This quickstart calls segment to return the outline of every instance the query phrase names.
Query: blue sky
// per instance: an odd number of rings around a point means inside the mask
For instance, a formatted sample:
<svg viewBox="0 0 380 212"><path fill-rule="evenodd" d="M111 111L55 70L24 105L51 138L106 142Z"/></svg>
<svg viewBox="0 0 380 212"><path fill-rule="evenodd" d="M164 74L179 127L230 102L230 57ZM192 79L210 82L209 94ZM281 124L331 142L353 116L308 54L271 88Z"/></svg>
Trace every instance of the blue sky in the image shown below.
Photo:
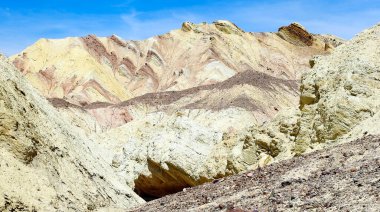
<svg viewBox="0 0 380 212"><path fill-rule="evenodd" d="M257 32L266 31L277 31L277 28L295 21L300 23L314 33L330 33L349 39L362 30L380 22L380 0L349 0L345 1L323 0L276 0L263 1L247 0L204 0L200 1L190 0L140 0L108 1L88 0L0 0L0 52L9 55L17 53L41 38L61 38L71 36L83 36L89 34L95 34L101 36L118 35L126 39L144 39L154 35L161 34L180 27L182 22L189 21L197 23L205 21L210 22L221 19L230 20L245 30Z"/></svg>

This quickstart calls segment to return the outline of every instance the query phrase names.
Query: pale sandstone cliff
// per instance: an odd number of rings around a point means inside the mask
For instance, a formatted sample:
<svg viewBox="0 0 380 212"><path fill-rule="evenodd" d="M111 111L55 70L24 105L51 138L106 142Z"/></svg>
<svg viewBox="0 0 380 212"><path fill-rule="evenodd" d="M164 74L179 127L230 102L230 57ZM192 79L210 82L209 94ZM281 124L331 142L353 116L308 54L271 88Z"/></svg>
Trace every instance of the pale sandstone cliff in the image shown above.
<svg viewBox="0 0 380 212"><path fill-rule="evenodd" d="M126 208L145 202L138 196L115 175L109 164L105 163L96 152L102 151L92 141L62 118L56 110L28 84L15 67L2 57L0 61L0 167L0 211L82 211L98 209L105 207Z"/></svg>

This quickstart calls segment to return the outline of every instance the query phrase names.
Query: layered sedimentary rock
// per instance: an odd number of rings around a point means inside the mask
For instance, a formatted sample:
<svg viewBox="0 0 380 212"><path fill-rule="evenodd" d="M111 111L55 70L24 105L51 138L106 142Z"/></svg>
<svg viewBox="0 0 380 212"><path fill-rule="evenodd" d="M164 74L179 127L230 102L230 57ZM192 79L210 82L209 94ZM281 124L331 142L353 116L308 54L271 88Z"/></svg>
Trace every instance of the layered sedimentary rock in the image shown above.
<svg viewBox="0 0 380 212"><path fill-rule="evenodd" d="M303 26L297 23L292 23L291 25L282 27L280 28L278 33L282 38L295 45L302 46L311 46L316 43L314 41L313 35L306 30ZM316 45L320 45L318 42Z"/></svg>
<svg viewBox="0 0 380 212"><path fill-rule="evenodd" d="M330 41L323 36L312 35L301 27L303 34L296 30L287 30L284 37L282 27L278 33L253 33L245 32L229 21L218 21L211 24L202 24L184 23L182 29L174 30L169 33L141 41L126 41L116 36L100 38L93 35L79 38L54 39L42 39L19 54L12 57L13 62L33 85L49 98L62 98L71 103L78 105L84 105L95 102L103 102L116 103L148 93L164 91L177 91L194 87L221 82L239 73L249 70L266 73L271 76L288 80L298 80L301 73L309 67L309 59L314 55L327 53L325 45L334 46ZM299 24L293 24L286 28L291 29ZM306 41L308 45L297 45Z"/></svg>
<svg viewBox="0 0 380 212"><path fill-rule="evenodd" d="M0 211L83 211L104 208L128 208L144 201L138 196L117 177L109 165L98 156L102 150L95 146L93 141L87 138L84 133L71 126L51 105L32 88L16 69L5 58L1 57L0 62L0 200Z"/></svg>
<svg viewBox="0 0 380 212"><path fill-rule="evenodd" d="M313 34L307 31L303 26L298 23L292 23L288 26L284 26L279 28L278 35L285 40L297 46L306 46L313 47L319 49L323 48L327 51L331 50L340 45L344 43L344 40L340 38L333 35L325 35Z"/></svg>
<svg viewBox="0 0 380 212"><path fill-rule="evenodd" d="M208 86L202 89L197 88L176 92L170 92L145 95L117 106L109 106L106 111L113 111L122 110L133 105L147 104L151 107L157 106L160 112L132 115L139 118L102 134L100 140L103 145L117 155L112 158L112 154L106 160L113 164L117 164L116 168L122 176L128 178L129 185L136 188L144 194L159 196L180 190L184 187L197 185L211 180L215 178L237 173L243 170L257 167L256 161L261 160L263 164L270 159L268 154L253 155L252 149L244 145L244 139L238 139L235 134L249 126L256 125L269 119L282 108L295 104L295 97L293 102L281 97L281 93L287 92L296 94L296 82L278 79L260 74L255 78L247 77L255 72L249 72L241 76L237 84L224 82L217 86ZM104 123L117 123L123 117L110 115ZM189 97L198 98L197 105L187 105ZM105 110L102 108L89 109L93 112ZM224 102L231 105L223 105Z"/></svg>

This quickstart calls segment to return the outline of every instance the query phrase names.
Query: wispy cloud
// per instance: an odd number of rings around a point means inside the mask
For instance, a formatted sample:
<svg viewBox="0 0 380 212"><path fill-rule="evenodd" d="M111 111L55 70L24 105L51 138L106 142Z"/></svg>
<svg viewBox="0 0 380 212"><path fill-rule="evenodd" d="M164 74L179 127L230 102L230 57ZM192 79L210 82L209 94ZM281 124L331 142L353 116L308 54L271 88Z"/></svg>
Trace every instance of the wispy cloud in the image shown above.
<svg viewBox="0 0 380 212"><path fill-rule="evenodd" d="M117 3L111 5L111 7L125 8L130 7L135 0L124 0L124 1Z"/></svg>
<svg viewBox="0 0 380 212"><path fill-rule="evenodd" d="M121 18L126 25L122 28L126 28L126 32L120 35L129 39L144 39L156 35L165 33L171 30L179 28L183 22L188 21L199 22L202 20L202 16L199 14L195 14L186 12L174 11L160 11L148 14L144 12L139 12L134 10L127 14L121 15Z"/></svg>
<svg viewBox="0 0 380 212"><path fill-rule="evenodd" d="M348 39L352 38L356 34L380 21L380 4L362 8L358 6L360 2L352 0L346 1L342 3L334 3L314 0L304 1L285 0L287 1L269 1L260 3L253 1L250 3L239 1L218 4L218 7L204 6L197 6L193 8L157 11L149 14L139 11L134 11L128 14L121 15L124 22L130 27L131 33L131 38L145 38L156 34L160 34L179 27L179 24L185 21L201 22L205 21L210 22L221 19L231 20L247 31L276 31L281 26L286 25L292 22L299 22L314 33L333 34ZM371 1L369 0L364 0L363 4Z"/></svg>
<svg viewBox="0 0 380 212"><path fill-rule="evenodd" d="M206 0L192 4L186 3L185 7L176 1L174 6L167 6L175 1L160 2L153 0L156 4L148 8L149 4L134 0L125 0L114 3L109 3L106 11L102 11L100 6L92 11L87 12L82 9L75 11L70 7L57 9L46 9L42 11L26 10L19 10L14 8L0 7L0 51L9 55L17 53L40 38L61 38L69 36L82 36L88 34L96 34L100 36L105 36L116 34L126 39L143 39L179 28L182 22L189 21L197 23L205 21L210 22L221 19L226 19L234 22L246 31L276 31L278 27L295 21L301 23L312 32L334 34L346 38L350 38L362 30L380 21L380 2L375 0L320 1L314 0L278 0L260 1L242 0L230 1L224 0L216 1ZM81 3L81 8L87 8Z"/></svg>

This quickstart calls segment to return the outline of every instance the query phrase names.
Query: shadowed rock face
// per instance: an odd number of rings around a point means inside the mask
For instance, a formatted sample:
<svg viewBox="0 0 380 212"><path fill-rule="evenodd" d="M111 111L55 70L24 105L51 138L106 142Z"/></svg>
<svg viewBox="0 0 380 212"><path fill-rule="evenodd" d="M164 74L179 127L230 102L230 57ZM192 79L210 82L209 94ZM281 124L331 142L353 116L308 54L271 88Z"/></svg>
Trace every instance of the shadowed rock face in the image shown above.
<svg viewBox="0 0 380 212"><path fill-rule="evenodd" d="M296 24L281 28L278 34L274 33L251 33L245 32L229 21L217 21L211 24L202 24L184 23L182 29L141 41L126 41L116 36L102 38L91 35L80 38L69 38L56 40L50 39L42 39L12 58L14 64L36 88L49 98L61 98L73 104L84 105L96 102L118 103L148 93L171 91L175 91L222 82L239 73L249 70L265 73L273 77L288 80L298 80L301 73L309 68L309 59L314 55L328 53L323 45L330 42L322 36L313 36L302 27Z"/></svg>

